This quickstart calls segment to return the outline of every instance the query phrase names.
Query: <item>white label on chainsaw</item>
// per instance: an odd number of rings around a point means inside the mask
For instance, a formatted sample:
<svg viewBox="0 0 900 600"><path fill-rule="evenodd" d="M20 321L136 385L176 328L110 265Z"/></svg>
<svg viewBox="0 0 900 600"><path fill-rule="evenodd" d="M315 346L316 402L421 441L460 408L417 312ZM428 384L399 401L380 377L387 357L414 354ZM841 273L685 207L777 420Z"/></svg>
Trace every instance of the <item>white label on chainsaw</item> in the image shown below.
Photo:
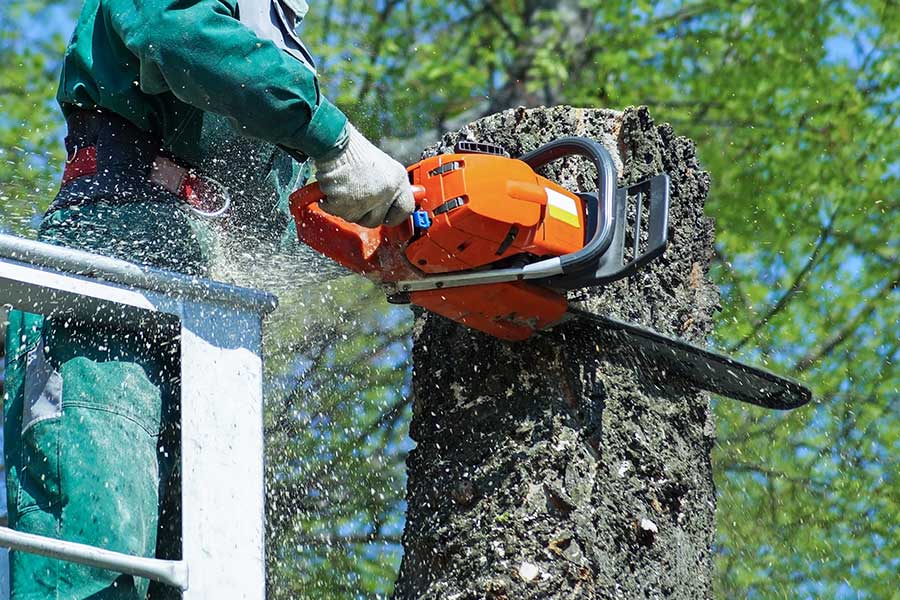
<svg viewBox="0 0 900 600"><path fill-rule="evenodd" d="M548 204L548 215L575 227L579 227L579 222L578 209L575 200L566 195L549 188L545 188L547 194Z"/></svg>

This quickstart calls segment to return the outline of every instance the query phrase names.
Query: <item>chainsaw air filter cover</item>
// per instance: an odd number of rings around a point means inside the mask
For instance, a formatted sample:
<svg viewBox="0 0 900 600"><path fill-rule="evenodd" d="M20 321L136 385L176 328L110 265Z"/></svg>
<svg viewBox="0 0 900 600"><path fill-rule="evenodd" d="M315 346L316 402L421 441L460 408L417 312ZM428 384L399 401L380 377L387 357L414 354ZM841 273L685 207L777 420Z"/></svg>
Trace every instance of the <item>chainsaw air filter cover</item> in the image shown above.
<svg viewBox="0 0 900 600"><path fill-rule="evenodd" d="M423 160L410 169L411 181L426 190L419 208L430 215L428 227L418 226L415 237L407 244L406 255L413 266L428 274L457 272L481 267L518 255L537 257L558 256L578 251L585 244L585 207L580 197L536 173L522 161L497 156L478 154L446 154Z"/></svg>

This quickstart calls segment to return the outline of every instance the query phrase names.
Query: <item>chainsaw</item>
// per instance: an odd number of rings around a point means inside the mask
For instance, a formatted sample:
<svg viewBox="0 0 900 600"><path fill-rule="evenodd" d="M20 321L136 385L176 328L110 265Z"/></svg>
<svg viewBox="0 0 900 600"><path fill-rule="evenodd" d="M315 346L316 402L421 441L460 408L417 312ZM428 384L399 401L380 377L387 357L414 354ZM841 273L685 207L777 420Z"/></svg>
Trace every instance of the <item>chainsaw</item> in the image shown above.
<svg viewBox="0 0 900 600"><path fill-rule="evenodd" d="M606 148L588 138L570 137L553 141L514 160L501 147L465 140L458 142L454 153L426 158L407 168L417 207L409 219L398 226L362 227L328 214L319 205L325 198L315 182L291 194L290 206L300 240L322 254L380 284L391 302L412 304L508 342L522 341L575 317L591 324L600 334L624 339L648 365L681 376L697 387L767 408L792 409L809 402L812 392L799 382L644 327L582 310L571 304L572 292L628 277L664 253L668 242L669 177L663 173L631 186L617 187L616 167ZM575 193L536 173L537 169L570 155L590 159L597 171L596 191ZM627 214L635 215L630 226Z"/></svg>

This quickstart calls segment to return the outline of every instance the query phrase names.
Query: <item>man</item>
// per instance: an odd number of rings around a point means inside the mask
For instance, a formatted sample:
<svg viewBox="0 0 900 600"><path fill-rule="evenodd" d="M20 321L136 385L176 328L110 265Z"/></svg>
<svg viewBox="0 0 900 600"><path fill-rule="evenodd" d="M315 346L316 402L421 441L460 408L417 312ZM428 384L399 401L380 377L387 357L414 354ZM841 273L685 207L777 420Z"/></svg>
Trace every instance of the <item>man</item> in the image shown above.
<svg viewBox="0 0 900 600"><path fill-rule="evenodd" d="M366 140L319 91L313 60L294 31L307 7L302 0L86 0L64 60L58 98L68 123L67 163L62 186L41 225L40 239L191 274L204 274L207 256L205 225L193 212L229 195L235 211L269 224L265 217L295 188L300 167L292 158L310 157L325 196L324 210L366 226L401 223L413 210L413 198L405 169ZM84 322L12 312L7 338L6 458L10 525L19 530L146 556L174 557L179 553L177 512L170 503L177 493L178 345L157 334L130 330L115 322ZM12 599L140 599L148 596L147 580L17 552L11 555Z"/></svg>

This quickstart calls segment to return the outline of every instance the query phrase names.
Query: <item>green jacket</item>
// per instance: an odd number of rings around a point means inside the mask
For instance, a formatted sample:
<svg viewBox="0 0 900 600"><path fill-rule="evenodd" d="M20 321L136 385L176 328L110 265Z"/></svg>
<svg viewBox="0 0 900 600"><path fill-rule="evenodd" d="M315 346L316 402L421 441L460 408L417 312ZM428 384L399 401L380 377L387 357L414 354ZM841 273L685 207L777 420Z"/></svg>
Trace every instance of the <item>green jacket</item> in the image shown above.
<svg viewBox="0 0 900 600"><path fill-rule="evenodd" d="M224 116L241 135L281 145L316 158L326 154L341 142L347 118L319 92L314 65L293 30L306 3L301 0L86 0L64 61L58 99L65 113L73 107L103 107L124 116L142 129L156 133L171 152L188 161L199 162L204 112ZM259 22L271 15L275 24Z"/></svg>
<svg viewBox="0 0 900 600"><path fill-rule="evenodd" d="M59 103L66 115L75 108L107 108L161 139L167 150L228 187L234 200L231 212L221 223L230 234L276 243L283 251L296 251L297 241L287 215L288 196L300 183L302 168L278 145L314 157L325 156L346 142L346 116L320 93L313 60L294 31L306 8L305 0L86 0L65 56L58 94Z"/></svg>

